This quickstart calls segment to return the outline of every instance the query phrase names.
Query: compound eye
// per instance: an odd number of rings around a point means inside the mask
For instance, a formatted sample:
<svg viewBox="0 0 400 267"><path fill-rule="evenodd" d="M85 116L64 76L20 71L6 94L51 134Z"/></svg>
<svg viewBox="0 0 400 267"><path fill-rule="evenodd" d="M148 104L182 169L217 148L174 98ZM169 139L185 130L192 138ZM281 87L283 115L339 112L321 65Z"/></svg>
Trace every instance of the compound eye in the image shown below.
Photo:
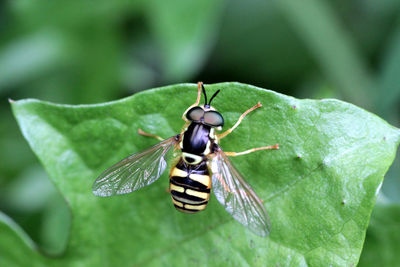
<svg viewBox="0 0 400 267"><path fill-rule="evenodd" d="M204 114L204 110L200 107L192 107L186 114L186 118L191 121L200 121Z"/></svg>
<svg viewBox="0 0 400 267"><path fill-rule="evenodd" d="M209 111L204 114L204 122L209 125L215 127L223 126L224 124L224 120L222 116L219 112L215 111Z"/></svg>

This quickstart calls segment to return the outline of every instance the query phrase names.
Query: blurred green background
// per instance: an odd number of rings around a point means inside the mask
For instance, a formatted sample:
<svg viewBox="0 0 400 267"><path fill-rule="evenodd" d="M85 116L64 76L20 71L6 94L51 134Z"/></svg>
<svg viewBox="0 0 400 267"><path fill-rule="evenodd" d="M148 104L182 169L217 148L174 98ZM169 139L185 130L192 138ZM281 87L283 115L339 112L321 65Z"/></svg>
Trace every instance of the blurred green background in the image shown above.
<svg viewBox="0 0 400 267"><path fill-rule="evenodd" d="M70 215L64 200L47 178L46 174L24 140L11 113L8 99L36 98L65 104L91 104L118 99L144 89L176 83L202 81L206 83L237 81L258 86L301 98L336 98L356 104L380 116L396 127L400 127L400 0L338 0L334 1L320 0L291 1L287 0L256 1L220 0L192 1L158 1L154 0L116 1L65 1L61 4L50 0L15 0L0 2L0 210L12 217L45 252L52 254L62 251L68 239ZM390 204L390 209L376 213L371 232L367 233L367 246L373 248L382 235L379 231L389 220L392 225L399 224L398 212L400 200L400 159L396 159L385 180L379 200L383 208ZM400 238L400 226L391 228L395 233L386 233L387 238ZM363 253L362 258L371 259L375 249L368 249ZM386 263L395 262L399 257L393 252ZM368 261L361 260L361 265L368 265Z"/></svg>

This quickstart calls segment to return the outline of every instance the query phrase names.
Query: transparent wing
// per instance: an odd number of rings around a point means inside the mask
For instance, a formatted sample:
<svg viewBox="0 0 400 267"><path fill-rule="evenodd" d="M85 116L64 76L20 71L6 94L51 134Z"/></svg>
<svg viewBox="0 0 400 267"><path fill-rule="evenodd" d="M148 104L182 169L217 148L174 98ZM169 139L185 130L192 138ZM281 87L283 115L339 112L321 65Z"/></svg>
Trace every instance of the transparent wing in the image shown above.
<svg viewBox="0 0 400 267"><path fill-rule="evenodd" d="M152 183L158 179L166 168L166 162L165 157L168 152L177 142L176 135L163 141L151 147L146 150L132 155L124 159L103 172L96 180L93 185L92 192L97 196L106 197L114 195L125 194L139 189Z"/></svg>
<svg viewBox="0 0 400 267"><path fill-rule="evenodd" d="M258 235L265 236L269 234L270 230L270 224L268 215L261 201L249 184L245 182L239 172L235 169L230 161L221 148L218 147L216 154L211 163L211 169L213 174L212 183L214 194L218 200L235 219Z"/></svg>

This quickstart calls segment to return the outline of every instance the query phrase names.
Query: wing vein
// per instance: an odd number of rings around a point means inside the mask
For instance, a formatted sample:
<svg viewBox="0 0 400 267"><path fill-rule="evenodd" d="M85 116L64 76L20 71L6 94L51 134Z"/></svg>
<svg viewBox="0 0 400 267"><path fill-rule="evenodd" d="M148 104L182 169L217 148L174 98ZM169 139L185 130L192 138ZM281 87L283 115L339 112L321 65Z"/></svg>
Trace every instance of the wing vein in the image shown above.
<svg viewBox="0 0 400 267"><path fill-rule="evenodd" d="M130 193L152 183L158 179L166 168L166 155L177 142L178 138L175 136L167 139L143 151L132 155L120 161L102 173L96 180L93 185L93 192L95 195L105 197L115 195Z"/></svg>

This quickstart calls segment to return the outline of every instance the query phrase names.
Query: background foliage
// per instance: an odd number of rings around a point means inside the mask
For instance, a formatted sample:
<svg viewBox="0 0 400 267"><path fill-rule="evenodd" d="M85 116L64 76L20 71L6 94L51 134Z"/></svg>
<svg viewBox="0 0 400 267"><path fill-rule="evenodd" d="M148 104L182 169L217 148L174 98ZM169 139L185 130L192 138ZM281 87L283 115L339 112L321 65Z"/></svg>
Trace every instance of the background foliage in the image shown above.
<svg viewBox="0 0 400 267"><path fill-rule="evenodd" d="M50 253L60 252L67 240L70 215L65 203L48 179L20 133L10 111L7 98L22 98L33 97L56 102L72 104L95 103L116 99L147 88L186 81L211 83L221 81L240 81L299 97L315 98L332 97L349 101L377 114L395 126L399 126L400 74L400 2L396 0L334 1L307 0L300 2L286 0L258 1L172 1L97 1L95 6L91 1L70 1L59 5L49 0L24 1L19 0L0 3L0 139L0 209L14 219L42 249ZM400 159L396 159L383 184L381 204L374 213L360 265L366 265L378 257L385 257L384 262L399 263L396 245L388 246L382 235L394 240L388 244L399 243L399 227L387 227L384 234L379 231L387 222L398 226L398 205L400 198ZM386 244L385 254L377 255L372 248L380 246Z"/></svg>

